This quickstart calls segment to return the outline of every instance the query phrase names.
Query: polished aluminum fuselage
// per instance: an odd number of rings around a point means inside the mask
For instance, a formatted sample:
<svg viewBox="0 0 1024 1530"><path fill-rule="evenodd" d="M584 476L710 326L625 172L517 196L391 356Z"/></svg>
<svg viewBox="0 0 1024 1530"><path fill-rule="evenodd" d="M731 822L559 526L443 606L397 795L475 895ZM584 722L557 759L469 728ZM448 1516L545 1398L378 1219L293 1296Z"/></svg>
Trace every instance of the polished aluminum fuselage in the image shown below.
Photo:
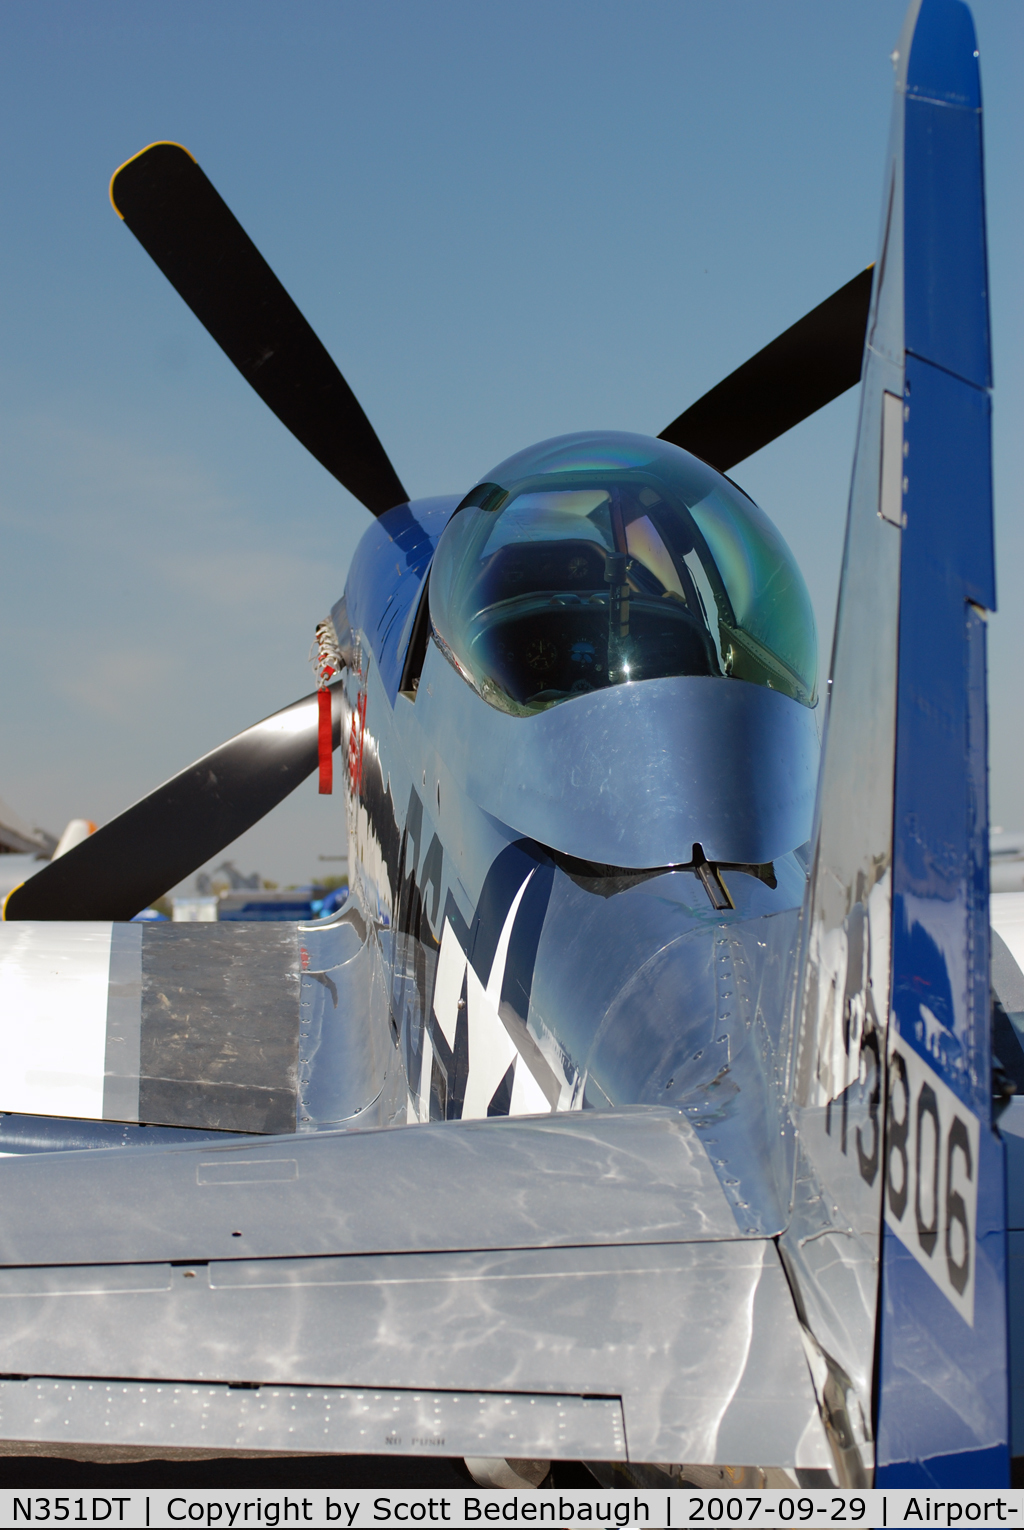
<svg viewBox="0 0 1024 1530"><path fill-rule="evenodd" d="M818 763L816 715L783 695L732 678L680 677L609 688L524 719L496 711L472 690L431 640L415 688L397 686L430 559L422 543L409 561L382 555L389 517L382 518L356 556L346 604L335 609L349 666L342 740L352 894L346 916L308 940L310 977L303 1047L303 1125L393 1123L658 1104L684 1109L701 1133L741 1234L775 1234L785 1225L794 1171L784 1100L791 1053L790 1004ZM374 563L397 582L375 609L401 608L387 645L361 622L358 596ZM728 899L715 898L692 865L697 845L710 862L750 866L715 873ZM367 1013L372 1023L345 1036L331 1022L336 1009ZM434 541L452 506L433 501L422 518ZM368 937L355 950L352 919ZM401 512L407 548L410 511Z"/></svg>

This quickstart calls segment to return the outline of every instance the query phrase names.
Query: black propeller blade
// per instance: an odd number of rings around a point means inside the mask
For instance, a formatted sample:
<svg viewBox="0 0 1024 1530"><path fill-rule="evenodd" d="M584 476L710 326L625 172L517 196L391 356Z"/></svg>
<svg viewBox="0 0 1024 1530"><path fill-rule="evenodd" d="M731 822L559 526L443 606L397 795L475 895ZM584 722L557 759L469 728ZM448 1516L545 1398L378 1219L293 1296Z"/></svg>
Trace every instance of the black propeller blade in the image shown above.
<svg viewBox="0 0 1024 1530"><path fill-rule="evenodd" d="M30 878L8 896L3 912L4 920L128 920L208 860L269 812L313 772L318 762L318 700L315 692L255 724L206 755ZM339 701L335 698L333 706L333 740L336 747L340 737Z"/></svg>
<svg viewBox="0 0 1024 1530"><path fill-rule="evenodd" d="M660 433L660 438L684 448L724 473L859 382L871 293L873 267L868 267L708 392Z"/></svg>
<svg viewBox="0 0 1024 1530"><path fill-rule="evenodd" d="M376 516L410 498L354 394L315 333L193 157L181 146L167 142L153 144L118 168L109 191L114 208L198 318L267 405L318 461Z"/></svg>

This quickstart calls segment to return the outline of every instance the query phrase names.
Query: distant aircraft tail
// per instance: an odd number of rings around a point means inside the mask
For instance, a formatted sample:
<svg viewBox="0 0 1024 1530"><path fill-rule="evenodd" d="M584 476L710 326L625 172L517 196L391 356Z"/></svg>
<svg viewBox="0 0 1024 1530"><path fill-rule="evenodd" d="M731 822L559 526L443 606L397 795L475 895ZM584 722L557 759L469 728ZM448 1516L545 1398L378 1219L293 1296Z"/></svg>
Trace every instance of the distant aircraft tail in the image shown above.
<svg viewBox="0 0 1024 1530"><path fill-rule="evenodd" d="M59 839L51 857L54 860L76 847L96 831L97 825L90 820L81 818L73 818L68 822Z"/></svg>
<svg viewBox="0 0 1024 1530"><path fill-rule="evenodd" d="M817 1382L840 1438L832 1442L853 1481L874 1462L879 1485L994 1485L1009 1481L1004 1153L991 1114L985 663L985 616L995 606L990 451L990 374L979 70L972 16L961 0L913 0L895 56L896 85L881 233L871 306L797 997L793 1087L800 1142L793 1223L781 1242Z"/></svg>

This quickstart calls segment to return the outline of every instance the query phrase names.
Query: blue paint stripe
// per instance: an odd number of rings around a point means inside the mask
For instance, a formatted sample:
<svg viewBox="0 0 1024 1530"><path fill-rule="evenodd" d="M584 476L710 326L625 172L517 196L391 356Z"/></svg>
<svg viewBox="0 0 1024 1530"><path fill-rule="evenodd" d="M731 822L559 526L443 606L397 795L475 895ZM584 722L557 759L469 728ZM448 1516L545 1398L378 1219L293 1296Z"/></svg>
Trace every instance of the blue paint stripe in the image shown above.
<svg viewBox="0 0 1024 1530"><path fill-rule="evenodd" d="M989 394L990 368L979 79L971 14L958 0L922 0L911 49L904 114L905 525L902 537L893 858L892 1012L901 1044L915 1051L980 1122L977 1165L960 1150L959 1171L977 1185L977 1224L972 1249L975 1289L972 1327L938 1285L951 1253L956 1208L934 1195L940 1235L930 1247L918 1240L930 1275L886 1226L883 1239L876 1483L883 1486L1002 1486L1009 1482L1009 1392L1006 1295L1005 1159L1002 1142L991 1128L985 641L984 612L995 606ZM886 1185L899 1186L897 1106L889 1106Z"/></svg>
<svg viewBox="0 0 1024 1530"><path fill-rule="evenodd" d="M456 495L395 507L374 521L359 542L350 567L345 594L347 617L354 631L363 631L377 662L382 684L393 707L400 683L415 605L440 535L459 501Z"/></svg>

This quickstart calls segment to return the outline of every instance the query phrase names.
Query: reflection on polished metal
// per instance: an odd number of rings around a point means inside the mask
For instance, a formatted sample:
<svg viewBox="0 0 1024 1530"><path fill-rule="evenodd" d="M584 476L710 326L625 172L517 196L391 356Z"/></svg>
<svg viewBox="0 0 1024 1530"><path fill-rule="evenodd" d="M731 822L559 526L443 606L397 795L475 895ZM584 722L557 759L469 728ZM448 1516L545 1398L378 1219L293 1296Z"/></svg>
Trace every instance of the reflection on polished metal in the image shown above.
<svg viewBox="0 0 1024 1530"><path fill-rule="evenodd" d="M811 1364L823 1403L827 1385L842 1392L846 1439L835 1439L839 1478L851 1484L863 1482L873 1463L872 1396L882 1182L881 1084L888 1013L891 910L892 820L901 531L879 501L888 479L879 471L886 398L903 394L903 286L902 99L897 95L888 157L889 181L869 322L857 447L849 510L829 701L826 714L812 868L805 914L794 1063L794 1112L801 1143L792 1223L780 1243L809 1334Z"/></svg>
<svg viewBox="0 0 1024 1530"><path fill-rule="evenodd" d="M783 694L742 681L686 675L619 686L577 697L534 717L512 717L489 708L430 643L416 705L420 727L439 753L449 738L474 737L474 749L448 755L457 788L501 822L551 848L583 859L636 868L688 863L697 842L711 861L766 863L805 842L810 834L818 756L815 713Z"/></svg>
<svg viewBox="0 0 1024 1530"><path fill-rule="evenodd" d="M394 1049L386 1019L387 1001L372 943L367 942L367 924L354 902L341 914L323 924L298 927L302 968L300 1008L298 1129L311 1129L359 1120L364 1125L387 1124L372 1108L381 1098Z"/></svg>
<svg viewBox="0 0 1024 1530"><path fill-rule="evenodd" d="M426 1251L678 1243L739 1237L732 1210L694 1127L677 1109L649 1107L623 1112L566 1113L549 1117L425 1125L415 1131L317 1133L158 1152L148 1149L0 1159L0 1195L7 1210L0 1229L0 1260L7 1265L81 1265L123 1260L198 1260ZM483 1186L502 1184L500 1199L486 1194ZM33 1214L40 1203L49 1207L45 1219Z"/></svg>
<svg viewBox="0 0 1024 1530"><path fill-rule="evenodd" d="M72 1365L80 1376L159 1382L220 1383L441 1391L620 1399L629 1454L639 1460L734 1461L747 1452L761 1461L824 1469L830 1460L780 1259L770 1241L673 1245L288 1259L247 1259L115 1269L105 1265L0 1271L0 1371L56 1379ZM599 1409L573 1417L574 1455L599 1460L608 1444L609 1414ZM293 1448L320 1449L324 1412L317 1406ZM456 1453L519 1454L493 1440ZM463 1190L480 1196L484 1186L467 1180Z"/></svg>

